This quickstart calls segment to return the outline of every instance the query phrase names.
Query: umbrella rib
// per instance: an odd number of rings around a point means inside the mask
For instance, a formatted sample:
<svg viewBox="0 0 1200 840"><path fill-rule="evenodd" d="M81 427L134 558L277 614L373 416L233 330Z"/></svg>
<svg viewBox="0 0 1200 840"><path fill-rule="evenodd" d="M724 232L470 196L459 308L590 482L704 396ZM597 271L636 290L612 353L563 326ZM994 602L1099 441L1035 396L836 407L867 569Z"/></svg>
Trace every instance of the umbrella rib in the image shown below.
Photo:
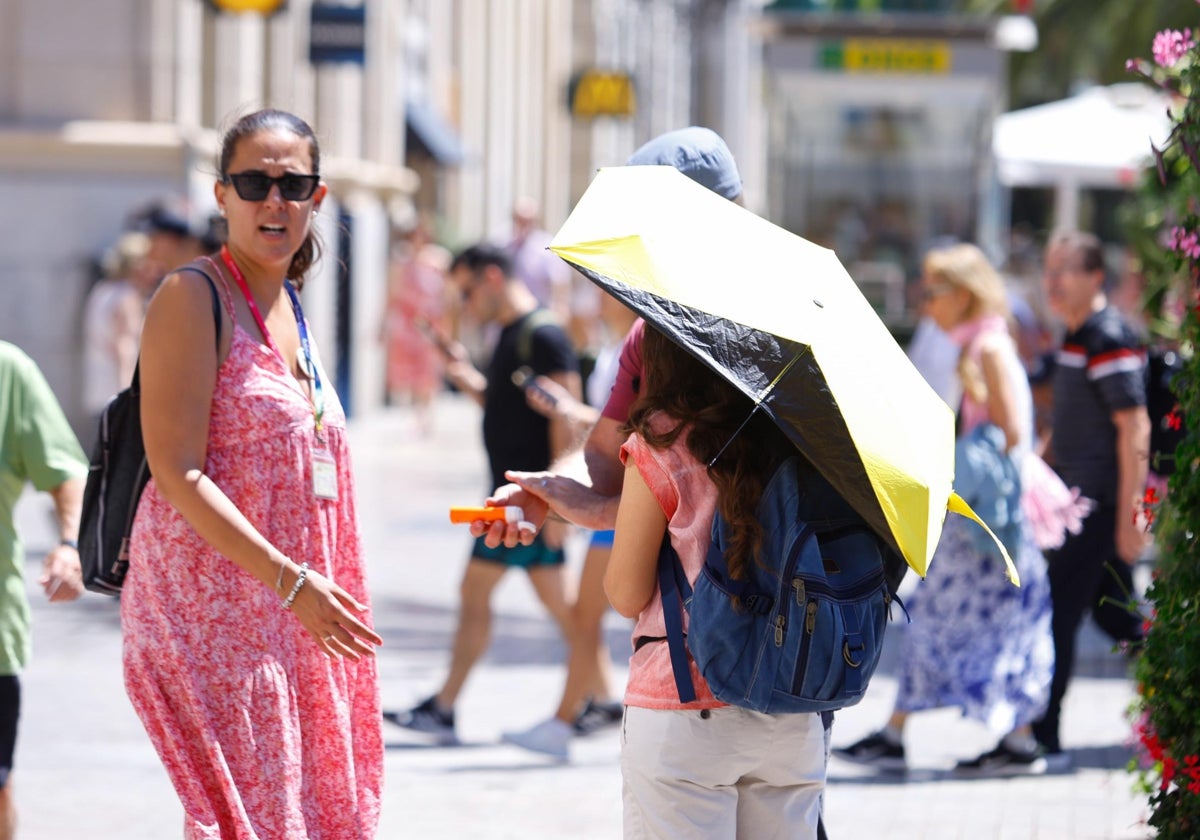
<svg viewBox="0 0 1200 840"><path fill-rule="evenodd" d="M735 431L711 460L706 465L710 469L721 456L736 436L740 433L776 386L797 362L812 349L806 345L804 350L792 358L767 386L762 393L754 398L754 404L750 412Z"/></svg>

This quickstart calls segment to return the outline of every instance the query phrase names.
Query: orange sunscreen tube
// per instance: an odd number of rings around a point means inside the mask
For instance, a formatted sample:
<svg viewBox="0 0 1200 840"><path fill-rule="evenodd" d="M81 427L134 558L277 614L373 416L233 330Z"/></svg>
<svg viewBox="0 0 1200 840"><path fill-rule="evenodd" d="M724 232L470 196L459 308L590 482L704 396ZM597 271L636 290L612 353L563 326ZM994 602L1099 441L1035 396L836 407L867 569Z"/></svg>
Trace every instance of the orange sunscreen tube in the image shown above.
<svg viewBox="0 0 1200 840"><path fill-rule="evenodd" d="M523 509L518 506L501 506L497 507L450 507L450 522L457 524L468 524L478 520L489 521L501 520L510 523L518 523L524 518Z"/></svg>

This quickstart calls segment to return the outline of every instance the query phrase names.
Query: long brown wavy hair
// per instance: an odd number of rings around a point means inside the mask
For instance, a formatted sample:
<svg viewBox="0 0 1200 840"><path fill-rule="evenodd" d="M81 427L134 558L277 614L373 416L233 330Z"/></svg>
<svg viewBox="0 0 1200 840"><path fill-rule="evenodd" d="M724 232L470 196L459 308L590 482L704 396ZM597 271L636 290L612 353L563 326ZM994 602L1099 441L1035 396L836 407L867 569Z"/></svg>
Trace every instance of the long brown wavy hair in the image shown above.
<svg viewBox="0 0 1200 840"><path fill-rule="evenodd" d="M707 468L707 473L718 489L718 509L729 525L731 538L725 556L732 579L745 578L745 565L758 555L763 533L755 514L765 486L782 460L798 452L776 424L762 411L753 411L753 402L732 385L650 325L645 328L643 351L643 370L639 393L624 430L637 433L653 448L668 448L686 431L688 451ZM677 422L663 433L654 432L649 421L652 414L661 411Z"/></svg>

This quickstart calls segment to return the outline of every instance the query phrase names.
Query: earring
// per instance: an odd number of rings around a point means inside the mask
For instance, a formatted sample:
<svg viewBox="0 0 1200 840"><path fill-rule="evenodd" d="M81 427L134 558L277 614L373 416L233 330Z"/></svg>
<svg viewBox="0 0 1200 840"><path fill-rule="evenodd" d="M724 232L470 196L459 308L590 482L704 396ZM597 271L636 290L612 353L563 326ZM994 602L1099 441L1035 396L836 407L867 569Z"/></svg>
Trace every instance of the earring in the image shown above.
<svg viewBox="0 0 1200 840"><path fill-rule="evenodd" d="M225 207L220 207L219 210L219 214L222 218L226 216L226 211Z"/></svg>

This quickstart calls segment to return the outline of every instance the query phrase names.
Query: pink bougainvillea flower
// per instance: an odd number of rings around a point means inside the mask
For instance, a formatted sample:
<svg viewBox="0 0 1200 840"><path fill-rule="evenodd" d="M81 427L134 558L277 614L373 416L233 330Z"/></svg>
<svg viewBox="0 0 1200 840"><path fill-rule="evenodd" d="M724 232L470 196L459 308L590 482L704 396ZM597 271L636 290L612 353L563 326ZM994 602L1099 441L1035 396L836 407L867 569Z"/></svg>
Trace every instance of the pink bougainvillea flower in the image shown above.
<svg viewBox="0 0 1200 840"><path fill-rule="evenodd" d="M1176 226L1171 229L1164 239L1166 247L1192 259L1200 258L1200 235L1195 231L1189 231L1182 227Z"/></svg>
<svg viewBox="0 0 1200 840"><path fill-rule="evenodd" d="M1170 68L1191 49L1194 44L1191 37L1191 29L1185 29L1181 32L1174 30L1166 29L1157 33L1153 41L1152 50L1155 62L1161 67Z"/></svg>

